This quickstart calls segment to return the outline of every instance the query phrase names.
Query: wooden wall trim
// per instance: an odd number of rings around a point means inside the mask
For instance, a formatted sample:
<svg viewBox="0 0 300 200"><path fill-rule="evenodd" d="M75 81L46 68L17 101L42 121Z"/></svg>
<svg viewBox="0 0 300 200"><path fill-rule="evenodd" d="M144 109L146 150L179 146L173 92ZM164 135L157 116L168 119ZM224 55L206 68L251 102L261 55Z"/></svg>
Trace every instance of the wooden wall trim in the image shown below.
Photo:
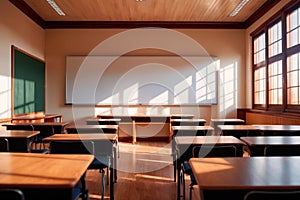
<svg viewBox="0 0 300 200"><path fill-rule="evenodd" d="M281 113L268 111L251 110L247 110L246 113L246 124L289 124L291 125L296 124L300 124L300 115L295 113L285 113L279 112Z"/></svg>
<svg viewBox="0 0 300 200"><path fill-rule="evenodd" d="M66 29L70 28L75 29L86 29L84 28L94 29L92 28L98 29L103 28L101 29L107 28L111 29L118 28L130 29L131 28L158 27L162 28L183 29L244 29L244 23L240 22L200 22L192 21L194 22L188 21L189 22L171 21L46 21L45 29Z"/></svg>

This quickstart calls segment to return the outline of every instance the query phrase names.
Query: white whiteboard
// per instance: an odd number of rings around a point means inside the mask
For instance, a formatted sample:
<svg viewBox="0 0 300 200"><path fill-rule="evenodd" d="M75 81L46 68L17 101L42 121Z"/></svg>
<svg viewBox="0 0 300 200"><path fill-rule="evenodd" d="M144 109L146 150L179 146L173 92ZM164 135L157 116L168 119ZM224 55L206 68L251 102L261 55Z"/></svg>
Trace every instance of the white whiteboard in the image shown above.
<svg viewBox="0 0 300 200"><path fill-rule="evenodd" d="M177 56L123 56L119 57L107 56L66 56L66 104L101 105L174 105L217 104L217 60L207 56L187 56L183 57Z"/></svg>

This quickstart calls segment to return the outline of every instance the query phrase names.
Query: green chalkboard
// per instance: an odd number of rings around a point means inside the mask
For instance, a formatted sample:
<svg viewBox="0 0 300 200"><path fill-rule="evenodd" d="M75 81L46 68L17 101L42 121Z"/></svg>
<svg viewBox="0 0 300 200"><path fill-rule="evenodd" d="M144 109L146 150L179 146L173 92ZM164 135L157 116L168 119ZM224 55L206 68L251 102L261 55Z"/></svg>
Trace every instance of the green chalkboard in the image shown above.
<svg viewBox="0 0 300 200"><path fill-rule="evenodd" d="M26 114L30 113L43 112L45 111L45 63L42 61L28 54L23 51L13 47L13 108L13 115Z"/></svg>

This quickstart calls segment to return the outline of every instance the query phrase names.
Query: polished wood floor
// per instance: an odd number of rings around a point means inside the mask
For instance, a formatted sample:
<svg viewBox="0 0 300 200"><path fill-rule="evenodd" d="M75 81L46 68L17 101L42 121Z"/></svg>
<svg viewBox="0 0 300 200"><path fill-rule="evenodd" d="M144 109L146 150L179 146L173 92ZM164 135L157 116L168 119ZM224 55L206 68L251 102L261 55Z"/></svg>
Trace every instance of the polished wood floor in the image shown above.
<svg viewBox="0 0 300 200"><path fill-rule="evenodd" d="M121 142L119 143L120 149L120 154L118 160L118 179L115 185L115 200L129 200L133 199L138 200L165 200L176 199L176 184L173 180L173 169L170 144L166 142L139 142L134 145L130 143ZM88 170L86 180L90 195L91 200L101 199L101 185L100 183L101 177L98 171L94 170ZM109 199L109 186L106 184L105 199Z"/></svg>

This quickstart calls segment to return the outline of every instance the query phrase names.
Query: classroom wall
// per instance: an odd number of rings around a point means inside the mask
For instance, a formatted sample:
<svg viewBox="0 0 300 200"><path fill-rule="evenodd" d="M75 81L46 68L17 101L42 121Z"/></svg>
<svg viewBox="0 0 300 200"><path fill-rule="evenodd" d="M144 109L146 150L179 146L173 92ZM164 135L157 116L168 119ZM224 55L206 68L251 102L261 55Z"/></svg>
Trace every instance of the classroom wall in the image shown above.
<svg viewBox="0 0 300 200"><path fill-rule="evenodd" d="M219 64L219 86L218 90L219 100L217 105L209 106L184 106L164 108L144 108L132 107L128 108L120 107L102 107L95 109L92 107L83 106L74 108L64 105L65 101L65 76L66 56L71 55L87 55L91 52L95 55L117 55L122 53L123 47L133 46L134 41L126 40L113 45L107 45L103 48L99 48L103 41L111 37L118 37L119 34L129 30L119 29L50 29L46 31L46 46L47 82L47 100L46 111L53 113L63 113L65 121L74 119L74 110L76 110L75 119L83 117L90 116L93 111L94 114L105 113L109 113L112 109L117 112L126 112L147 112L147 109L154 109L163 112L196 114L195 117L202 117L208 120L212 117L236 117L236 108L245 107L246 98L245 85L245 30L189 29L182 29L174 30L195 41L206 50L208 54L217 57ZM170 48L173 48L181 54L188 55L199 55L197 48L186 48L184 44L180 43L174 38L170 43L172 44ZM165 53L164 51L156 50L143 49L138 51L128 52L132 55L160 55ZM137 35L138 38L143 37L150 37L150 35ZM158 39L163 43L170 38Z"/></svg>
<svg viewBox="0 0 300 200"><path fill-rule="evenodd" d="M246 30L245 35L246 33L246 81L246 96L251 98L247 98L245 104L246 102L246 107L244 108L252 108L252 37L249 35L258 28L275 14L287 4L293 0L283 0L285 1L281 1L277 4L262 17Z"/></svg>
<svg viewBox="0 0 300 200"><path fill-rule="evenodd" d="M7 119L11 117L11 45L15 45L17 47L24 50L29 53L43 60L46 58L44 53L45 47L45 31L37 25L30 19L21 12L7 0L1 0L0 3L0 69L0 119Z"/></svg>

